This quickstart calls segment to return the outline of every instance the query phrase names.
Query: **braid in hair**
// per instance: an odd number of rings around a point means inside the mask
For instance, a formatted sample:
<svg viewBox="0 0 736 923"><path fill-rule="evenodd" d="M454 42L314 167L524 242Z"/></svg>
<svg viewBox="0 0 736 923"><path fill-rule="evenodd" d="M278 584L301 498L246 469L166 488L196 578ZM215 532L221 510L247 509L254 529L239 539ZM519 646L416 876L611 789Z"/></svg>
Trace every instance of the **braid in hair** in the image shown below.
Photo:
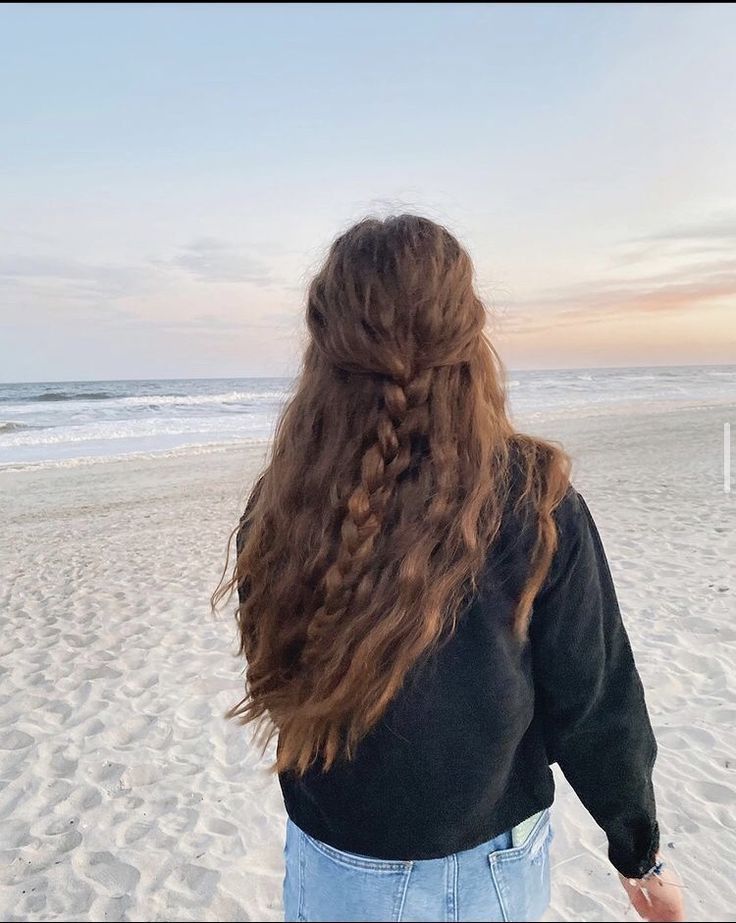
<svg viewBox="0 0 736 923"><path fill-rule="evenodd" d="M365 450L360 461L360 480L347 499L340 529L340 537L334 562L327 568L322 581L323 601L310 620L300 662L307 668L301 675L310 681L303 691L304 699L311 698L315 685L320 687L319 708L304 706L315 725L311 730L313 740L322 739L315 726L324 725L324 739L313 755L320 749L327 767L334 759L341 743L332 723L323 722L326 715L334 716L343 691L332 677L328 688L318 666L324 657L332 653L331 640L338 634L345 634L350 621L346 616L353 605L360 612L360 598L370 594L374 581L366 579L373 563L372 551L379 536L400 478L409 469L419 436L426 434L428 425L428 403L433 375L433 369L425 369L404 382L396 379L381 378L378 393L379 404L374 437ZM351 647L348 641L346 645L346 660Z"/></svg>
<svg viewBox="0 0 736 923"><path fill-rule="evenodd" d="M314 614L307 629L307 642L302 656L303 662L314 663L320 660L321 642L341 620L370 561L375 541L380 532L396 483L411 463L413 443L426 419L431 370L425 370L403 386L399 381L384 379L381 384L380 403L375 430L375 437L363 454L360 464L360 481L348 498L340 531L340 539L335 560L328 568L323 579L324 602Z"/></svg>

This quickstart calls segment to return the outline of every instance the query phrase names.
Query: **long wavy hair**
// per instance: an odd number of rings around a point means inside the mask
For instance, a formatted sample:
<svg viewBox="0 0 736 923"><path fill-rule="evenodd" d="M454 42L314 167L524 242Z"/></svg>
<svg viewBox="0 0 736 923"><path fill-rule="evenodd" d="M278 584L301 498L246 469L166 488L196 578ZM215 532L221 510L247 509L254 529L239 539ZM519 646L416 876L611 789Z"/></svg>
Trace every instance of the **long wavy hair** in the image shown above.
<svg viewBox="0 0 736 923"><path fill-rule="evenodd" d="M516 433L508 418L501 365L484 331L487 313L475 290L470 256L445 228L419 216L361 220L335 241L309 289L306 312L309 339L296 389L280 418L268 465L255 486L238 529L238 557L228 579L228 562L213 600L213 607L238 588L240 601L236 617L246 668L246 695L227 713L244 724L256 721L265 743L278 733L276 769L303 773L317 762L326 771L340 758L349 758L398 693L409 669L450 636L469 594L473 591L510 502L512 466L523 475L515 499L534 511L537 526L527 582L517 602L511 631L523 642L533 601L548 572L557 541L553 512L569 485L565 454L554 445Z"/></svg>

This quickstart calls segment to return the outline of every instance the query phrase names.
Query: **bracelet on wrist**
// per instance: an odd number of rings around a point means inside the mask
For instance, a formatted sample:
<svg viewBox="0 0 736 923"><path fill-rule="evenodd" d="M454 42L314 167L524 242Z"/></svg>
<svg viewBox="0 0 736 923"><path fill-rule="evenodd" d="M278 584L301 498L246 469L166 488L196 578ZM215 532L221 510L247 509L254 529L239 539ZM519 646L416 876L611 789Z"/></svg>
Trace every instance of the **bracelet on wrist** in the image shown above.
<svg viewBox="0 0 736 923"><path fill-rule="evenodd" d="M650 880L655 877L660 877L662 873L664 866L664 861L659 860L642 876L641 880Z"/></svg>

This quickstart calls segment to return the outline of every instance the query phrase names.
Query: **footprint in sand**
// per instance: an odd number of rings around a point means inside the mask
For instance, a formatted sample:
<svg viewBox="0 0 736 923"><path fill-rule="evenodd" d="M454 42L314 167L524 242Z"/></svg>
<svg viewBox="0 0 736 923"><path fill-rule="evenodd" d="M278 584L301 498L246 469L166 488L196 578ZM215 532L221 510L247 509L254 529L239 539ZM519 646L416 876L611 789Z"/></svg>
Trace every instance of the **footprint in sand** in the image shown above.
<svg viewBox="0 0 736 923"><path fill-rule="evenodd" d="M238 832L238 828L233 824L218 818L212 818L204 825L208 832L223 836L235 836Z"/></svg>
<svg viewBox="0 0 736 923"><path fill-rule="evenodd" d="M83 811L97 807L102 802L102 796L99 790L90 785L82 784L70 796L69 803L72 808Z"/></svg>
<svg viewBox="0 0 736 923"><path fill-rule="evenodd" d="M103 783L108 790L113 786L117 786L122 775L126 769L126 765L110 761L106 761L97 766L92 774L94 782Z"/></svg>
<svg viewBox="0 0 736 923"><path fill-rule="evenodd" d="M194 722L203 722L207 720L211 717L212 711L211 704L205 700L198 702L191 702L184 705L178 709L178 713L184 720Z"/></svg>
<svg viewBox="0 0 736 923"><path fill-rule="evenodd" d="M154 719L143 716L135 716L121 723L113 729L110 735L111 740L115 747L120 748L128 747L130 744L139 745L140 741L147 733Z"/></svg>
<svg viewBox="0 0 736 923"><path fill-rule="evenodd" d="M82 844L83 837L80 831L68 827L67 831L57 836L54 836L52 841L45 844L51 847L53 851L50 855L48 864L50 864L51 856L59 856L72 851Z"/></svg>
<svg viewBox="0 0 736 923"><path fill-rule="evenodd" d="M0 833L0 849L7 850L27 846L31 841L29 825L20 821L11 819L3 821L2 830Z"/></svg>
<svg viewBox="0 0 736 923"><path fill-rule="evenodd" d="M124 845L130 845L137 842L150 833L153 827L151 823L135 821L123 832L122 837Z"/></svg>
<svg viewBox="0 0 736 923"><path fill-rule="evenodd" d="M88 916L94 896L94 890L85 882L75 877L71 872L69 868L65 868L63 886L55 885L55 893L58 897L60 890L63 894L63 919L104 919L104 917L96 917Z"/></svg>
<svg viewBox="0 0 736 923"><path fill-rule="evenodd" d="M122 774L120 780L120 788L125 791L156 783L165 777L166 773L166 767L162 764L144 764L139 766L128 767Z"/></svg>
<svg viewBox="0 0 736 923"><path fill-rule="evenodd" d="M122 675L120 671L111 668L102 663L100 666L83 670L82 677L86 680L113 679L118 679Z"/></svg>
<svg viewBox="0 0 736 923"><path fill-rule="evenodd" d="M25 894L23 897L20 908L23 915L20 919L27 918L31 915L41 914L46 905L46 896L44 892L37 890L40 885L36 884L29 889L25 889Z"/></svg>
<svg viewBox="0 0 736 923"><path fill-rule="evenodd" d="M57 779L49 783L44 791L39 794L39 798L43 799L43 802L47 807L52 808L68 799L73 790L73 785L65 779Z"/></svg>
<svg viewBox="0 0 736 923"><path fill-rule="evenodd" d="M60 777L69 778L73 777L76 771L78 764L78 760L73 758L67 759L63 752L57 752L51 758L49 765L53 774Z"/></svg>
<svg viewBox="0 0 736 923"><path fill-rule="evenodd" d="M18 750L27 748L33 745L35 742L34 738L25 732L16 729L12 729L0 735L0 750Z"/></svg>
<svg viewBox="0 0 736 923"><path fill-rule="evenodd" d="M140 878L140 872L134 866L116 859L110 852L95 852L90 855L85 874L109 892L111 896L124 897L134 890Z"/></svg>
<svg viewBox="0 0 736 923"><path fill-rule="evenodd" d="M167 835L175 835L179 836L195 829L199 816L197 811L186 808L179 808L175 813L163 815L159 818L159 827L162 832Z"/></svg>
<svg viewBox="0 0 736 923"><path fill-rule="evenodd" d="M63 816L55 818L45 827L42 834L49 836L56 836L68 833L70 828L79 824L79 816Z"/></svg>
<svg viewBox="0 0 736 923"><path fill-rule="evenodd" d="M129 919L128 914L129 909L133 906L134 902L133 898L128 895L121 895L105 899L99 898L95 900L91 908L89 919L94 920L124 920Z"/></svg>
<svg viewBox="0 0 736 923"><path fill-rule="evenodd" d="M62 702L49 702L45 708L46 712L54 715L57 720L58 724L63 725L72 714L72 710L70 706Z"/></svg>
<svg viewBox="0 0 736 923"><path fill-rule="evenodd" d="M692 789L700 795L705 802L713 804L720 804L733 805L736 800L736 791L731 787L710 781L700 781L692 785Z"/></svg>
<svg viewBox="0 0 736 923"><path fill-rule="evenodd" d="M204 900L208 905L215 892L220 877L220 873L204 867L188 863L180 866L173 871L169 879L173 886L197 897L198 901Z"/></svg>

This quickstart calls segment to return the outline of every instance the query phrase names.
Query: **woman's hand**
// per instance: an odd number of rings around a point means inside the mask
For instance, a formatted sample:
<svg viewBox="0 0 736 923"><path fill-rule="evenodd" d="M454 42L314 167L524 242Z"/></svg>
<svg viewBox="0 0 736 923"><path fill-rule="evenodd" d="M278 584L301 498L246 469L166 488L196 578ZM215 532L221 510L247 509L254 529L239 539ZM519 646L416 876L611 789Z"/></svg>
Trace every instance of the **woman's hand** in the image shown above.
<svg viewBox="0 0 736 923"><path fill-rule="evenodd" d="M658 875L653 875L645 879L628 879L620 876L622 884L627 893L632 905L641 918L652 923L678 923L685 920L682 892L682 885L676 875L665 865Z"/></svg>

